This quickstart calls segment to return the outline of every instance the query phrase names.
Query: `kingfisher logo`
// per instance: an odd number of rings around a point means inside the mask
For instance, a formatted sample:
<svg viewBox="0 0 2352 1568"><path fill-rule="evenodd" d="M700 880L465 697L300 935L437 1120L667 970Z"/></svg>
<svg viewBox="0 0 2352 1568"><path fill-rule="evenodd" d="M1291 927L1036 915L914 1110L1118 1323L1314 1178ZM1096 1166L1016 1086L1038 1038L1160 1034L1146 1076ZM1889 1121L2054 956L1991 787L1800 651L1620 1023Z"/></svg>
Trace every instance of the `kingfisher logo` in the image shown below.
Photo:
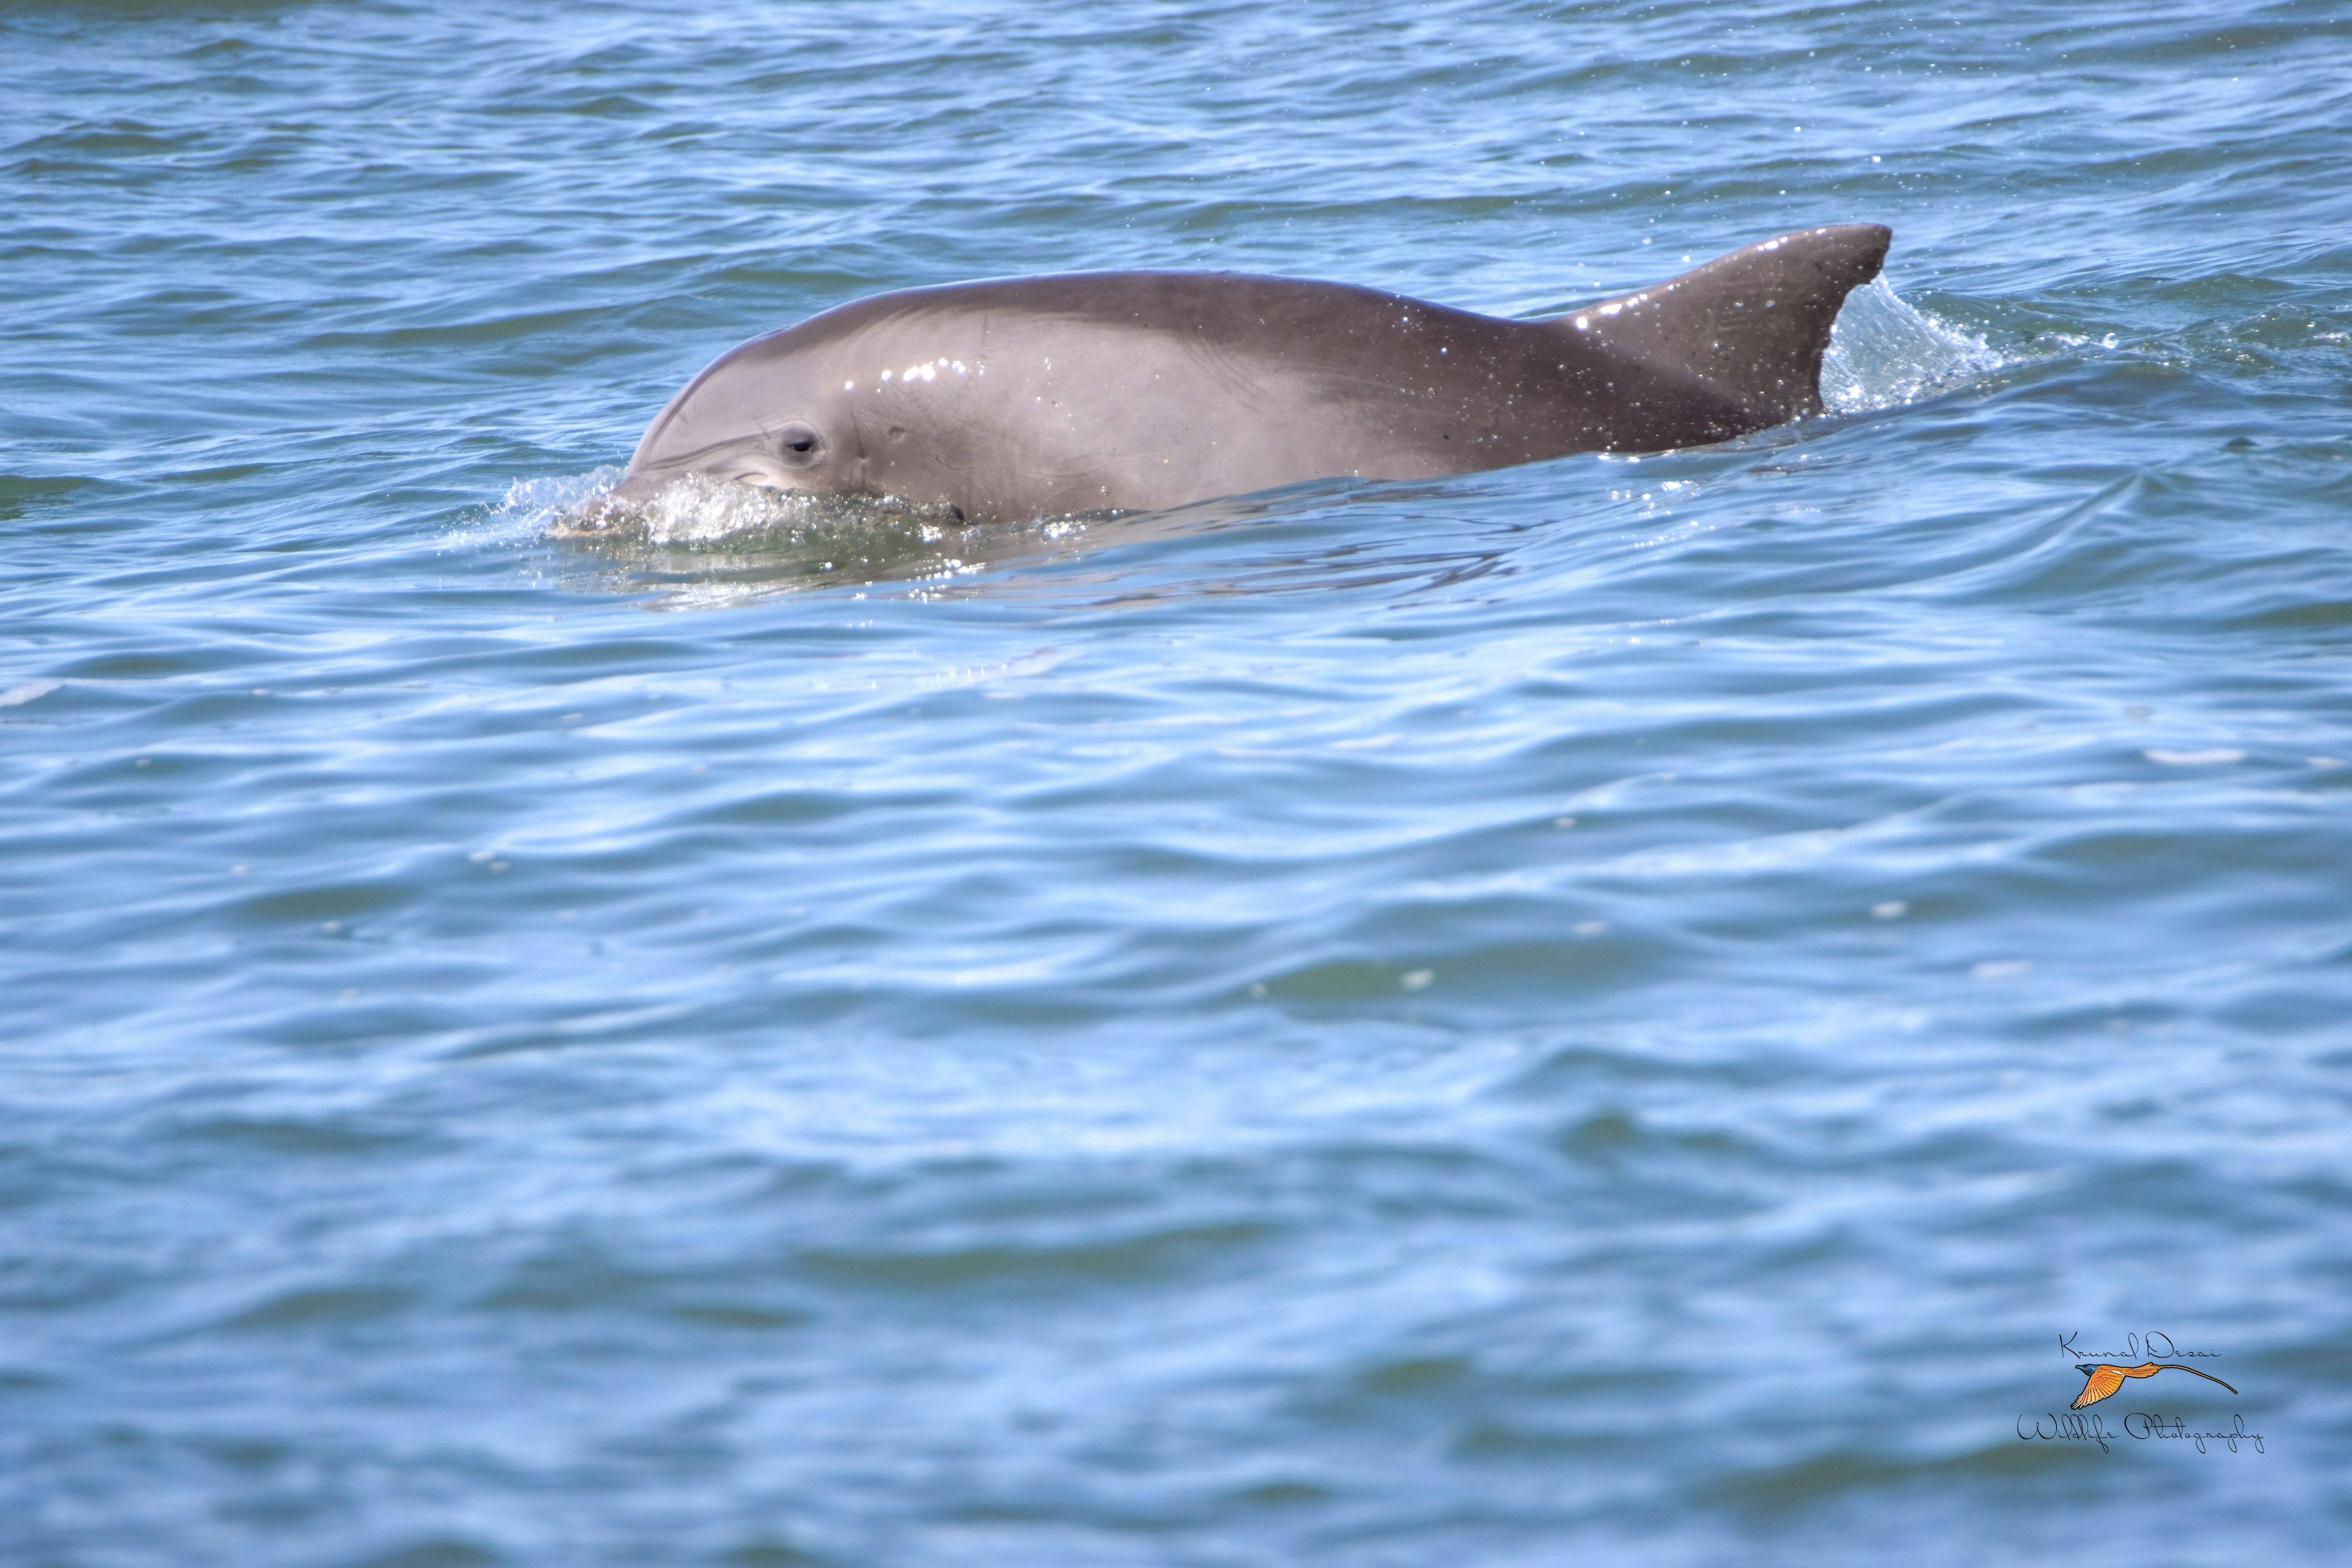
<svg viewBox="0 0 2352 1568"><path fill-rule="evenodd" d="M2192 1373L2235 1393L2234 1387L2220 1379L2182 1363L2148 1362L2136 1366L2125 1366L2108 1363L2078 1364L2075 1370L2086 1375L2086 1383L2069 1408L2077 1411L2107 1399L2121 1389L2126 1379L2147 1378L2163 1370L2177 1370Z"/></svg>
<svg viewBox="0 0 2352 1568"><path fill-rule="evenodd" d="M2111 1452L2111 1439L2188 1441L2202 1454L2217 1445L2234 1454L2248 1448L2256 1453L2267 1452L2263 1434L2247 1432L2242 1415L2233 1415L2229 1430L2192 1430L2186 1417L2166 1417L2149 1411L2134 1410L2121 1416L2118 1429L2106 1426L2106 1412L2081 1413L2113 1397L2128 1381L2148 1379L2164 1371L2184 1371L2236 1394L2234 1385L2184 1361L2155 1359L2159 1355L2207 1359L2218 1358L2218 1352L2182 1349L2168 1335L2152 1332L2144 1338L2137 1333L2126 1335L2127 1349L2122 1352L2087 1352L2076 1345L2077 1334L2059 1335L2059 1347L2086 1381L2065 1413L2052 1412L2038 1419L2021 1415L2015 1426L2020 1440L2095 1444L2102 1452Z"/></svg>

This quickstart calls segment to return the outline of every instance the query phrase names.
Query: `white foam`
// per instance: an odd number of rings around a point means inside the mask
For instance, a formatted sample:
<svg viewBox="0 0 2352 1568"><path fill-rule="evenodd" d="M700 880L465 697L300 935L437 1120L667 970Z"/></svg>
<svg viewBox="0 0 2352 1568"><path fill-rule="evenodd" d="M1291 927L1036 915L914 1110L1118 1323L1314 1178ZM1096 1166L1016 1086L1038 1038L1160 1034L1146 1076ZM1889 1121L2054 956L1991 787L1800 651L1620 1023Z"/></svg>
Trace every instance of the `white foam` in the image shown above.
<svg viewBox="0 0 2352 1568"><path fill-rule="evenodd" d="M18 685L0 693L0 707L18 706L37 700L62 688L65 682L53 679L38 679Z"/></svg>

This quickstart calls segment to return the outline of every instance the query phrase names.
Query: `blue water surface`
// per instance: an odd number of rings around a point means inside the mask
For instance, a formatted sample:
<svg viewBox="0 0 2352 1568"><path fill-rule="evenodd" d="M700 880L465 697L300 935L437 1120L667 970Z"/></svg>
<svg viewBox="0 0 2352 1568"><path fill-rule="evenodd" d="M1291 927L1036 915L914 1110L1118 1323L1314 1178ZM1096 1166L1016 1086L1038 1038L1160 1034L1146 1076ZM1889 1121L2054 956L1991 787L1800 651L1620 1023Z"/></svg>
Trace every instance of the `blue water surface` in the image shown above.
<svg viewBox="0 0 2352 1568"><path fill-rule="evenodd" d="M1140 5L217 4L0 11L0 1562L40 1565L1984 1563L2058 1552L2152 1564L2333 1562L2352 1513L2352 12L2339 3ZM625 538L567 526L683 379L734 342L870 292L982 276L1150 266L1330 277L1507 316L1544 315L1786 230L1842 220L1891 225L1889 273L1842 321L1826 416L1724 447L960 531L887 509L809 519L722 497ZM2126 1390L2069 1425L2079 1361L2190 1361Z"/></svg>

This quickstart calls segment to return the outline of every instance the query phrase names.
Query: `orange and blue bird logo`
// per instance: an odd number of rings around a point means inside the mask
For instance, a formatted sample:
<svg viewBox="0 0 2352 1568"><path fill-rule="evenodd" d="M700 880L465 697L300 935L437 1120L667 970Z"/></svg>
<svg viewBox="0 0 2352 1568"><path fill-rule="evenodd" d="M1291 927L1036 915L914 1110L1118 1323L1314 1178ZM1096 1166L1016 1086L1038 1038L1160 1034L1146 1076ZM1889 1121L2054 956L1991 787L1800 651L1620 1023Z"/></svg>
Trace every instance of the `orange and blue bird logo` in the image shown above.
<svg viewBox="0 0 2352 1568"><path fill-rule="evenodd" d="M2226 1382L2193 1367L2179 1363L2158 1363L2151 1361L2136 1366L2103 1363L2077 1364L2076 1370L2086 1375L2086 1383L2069 1408L2078 1410L2107 1399L2121 1388L2126 1379L2148 1378L2163 1369L2186 1371L2216 1383L2234 1394L2238 1392Z"/></svg>

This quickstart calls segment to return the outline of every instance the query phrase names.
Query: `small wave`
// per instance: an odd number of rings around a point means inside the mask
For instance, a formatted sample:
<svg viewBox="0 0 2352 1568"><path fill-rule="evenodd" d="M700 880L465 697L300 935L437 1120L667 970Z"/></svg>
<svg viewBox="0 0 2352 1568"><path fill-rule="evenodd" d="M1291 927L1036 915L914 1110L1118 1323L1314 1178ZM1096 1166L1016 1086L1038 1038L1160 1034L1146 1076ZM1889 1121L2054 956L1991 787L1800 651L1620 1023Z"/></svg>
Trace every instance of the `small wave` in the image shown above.
<svg viewBox="0 0 2352 1568"><path fill-rule="evenodd" d="M1863 413L1906 405L2000 369L2008 362L1982 338L1906 303L1882 277L1850 294L1833 325L1831 343L1822 363L1821 388L1824 405L1834 413Z"/></svg>

